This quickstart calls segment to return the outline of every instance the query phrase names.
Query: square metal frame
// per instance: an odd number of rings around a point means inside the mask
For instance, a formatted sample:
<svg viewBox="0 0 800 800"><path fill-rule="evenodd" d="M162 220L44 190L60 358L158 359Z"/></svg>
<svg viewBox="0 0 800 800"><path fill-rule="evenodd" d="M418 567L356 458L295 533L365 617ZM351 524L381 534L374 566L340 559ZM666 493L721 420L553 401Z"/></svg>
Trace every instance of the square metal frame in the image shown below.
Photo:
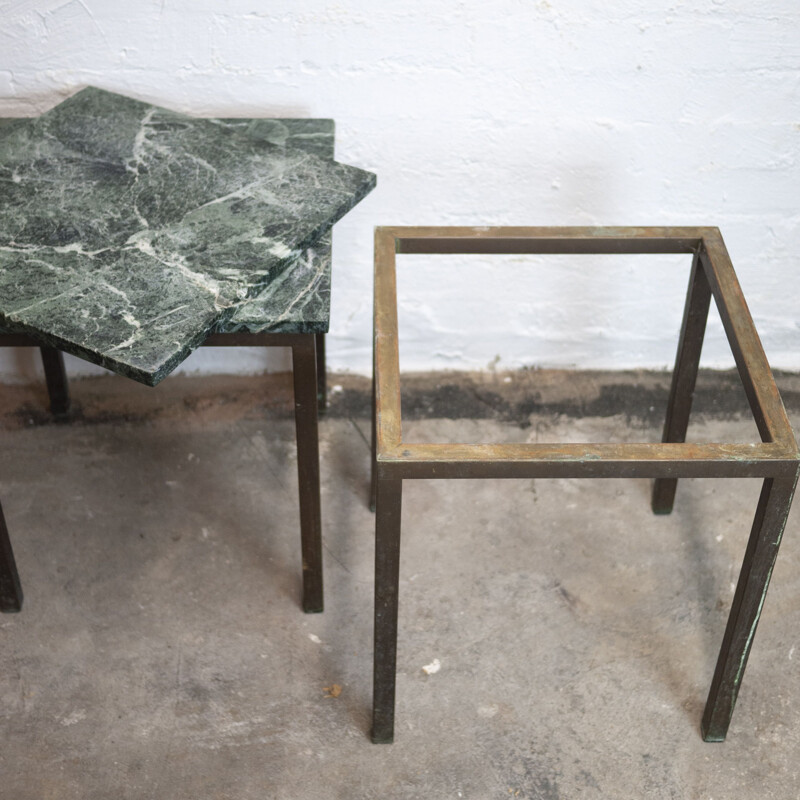
<svg viewBox="0 0 800 800"><path fill-rule="evenodd" d="M764 482L701 725L705 741L723 741L726 735L800 471L800 454L781 399L720 232L715 227L382 227L375 230L372 504L376 511L376 537L373 742L384 743L393 741L402 484L403 479L446 478L655 478L652 504L654 513L671 512L678 477L763 477ZM472 444L404 443L402 433L395 254L688 254L693 259L662 443ZM713 295L761 438L757 443L685 443L685 439L710 301Z"/></svg>

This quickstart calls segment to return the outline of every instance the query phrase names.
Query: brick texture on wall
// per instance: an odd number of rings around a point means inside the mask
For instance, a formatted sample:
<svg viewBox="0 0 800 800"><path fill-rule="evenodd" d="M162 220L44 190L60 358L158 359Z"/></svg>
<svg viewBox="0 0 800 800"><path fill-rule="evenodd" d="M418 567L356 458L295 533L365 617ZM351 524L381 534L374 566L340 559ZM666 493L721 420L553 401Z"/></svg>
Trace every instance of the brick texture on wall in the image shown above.
<svg viewBox="0 0 800 800"><path fill-rule="evenodd" d="M210 0L0 0L0 116L37 115L87 83L196 115L333 117L337 123L337 158L378 173L378 189L335 228L333 311L328 366L367 374L371 363L372 227L383 224L575 225L612 224L719 225L725 238L773 367L800 370L800 5L794 0L621 0L617 2L594 0L412 0L406 3ZM687 258L434 258L405 256L400 261L401 366L414 370L512 368L526 365L589 368L668 367L674 354L689 266ZM279 353L206 351L193 355L183 367L189 371L242 372L285 368L289 362ZM0 380L25 380L38 373L34 353L0 353ZM726 367L733 364L718 317L711 318L703 366ZM95 369L70 359L71 373Z"/></svg>

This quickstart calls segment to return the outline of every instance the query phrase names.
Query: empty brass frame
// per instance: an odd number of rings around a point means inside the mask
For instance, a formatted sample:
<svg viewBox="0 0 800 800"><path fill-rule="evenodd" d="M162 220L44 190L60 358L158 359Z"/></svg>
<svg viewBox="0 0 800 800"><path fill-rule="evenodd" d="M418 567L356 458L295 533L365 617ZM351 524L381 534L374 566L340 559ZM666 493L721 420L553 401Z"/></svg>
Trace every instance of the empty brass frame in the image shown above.
<svg viewBox="0 0 800 800"><path fill-rule="evenodd" d="M800 469L800 455L782 402L719 229L703 227L525 228L383 227L375 231L373 468L372 498L376 513L376 541L373 742L389 742L393 740L402 480L426 478L654 478L653 512L670 513L679 477L763 477L764 482L702 722L702 736L707 742L725 739ZM403 442L402 437L395 254L619 254L684 253L692 257L691 274L662 443L514 444L423 444ZM715 299L762 442L748 444L726 443L693 444L684 442L711 296Z"/></svg>

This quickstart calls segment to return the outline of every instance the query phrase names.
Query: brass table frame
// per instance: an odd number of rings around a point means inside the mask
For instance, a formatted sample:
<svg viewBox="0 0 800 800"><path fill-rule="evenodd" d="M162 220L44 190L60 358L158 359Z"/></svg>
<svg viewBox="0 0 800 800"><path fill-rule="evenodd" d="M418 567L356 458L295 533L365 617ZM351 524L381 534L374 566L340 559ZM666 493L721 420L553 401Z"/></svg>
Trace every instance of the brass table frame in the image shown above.
<svg viewBox="0 0 800 800"><path fill-rule="evenodd" d="M217 333L210 336L203 342L203 346L237 346L290 347L292 351L294 398L297 450L302 563L303 587L302 606L306 613L322 612L323 608L322 543L321 534L320 483L318 436L318 414L325 408L325 375L324 334L254 333ZM40 347L52 413L57 418L68 419L70 399L62 352L53 347L47 347L25 335L2 333L0 337L0 347ZM5 520L0 505L0 612L12 612L21 610L23 594Z"/></svg>
<svg viewBox="0 0 800 800"><path fill-rule="evenodd" d="M671 512L678 477L756 477L764 481L701 725L702 736L707 742L725 739L798 478L800 455L782 402L719 230L715 228L503 228L377 227L375 238L372 502L376 512L374 675L372 740L379 744L393 741L396 667L402 485L403 479L446 478L655 478L652 500L653 512L662 514ZM691 254L691 274L669 399L662 443L600 444L409 444L402 439L395 254ZM710 300L714 296L762 442L750 444L684 443Z"/></svg>

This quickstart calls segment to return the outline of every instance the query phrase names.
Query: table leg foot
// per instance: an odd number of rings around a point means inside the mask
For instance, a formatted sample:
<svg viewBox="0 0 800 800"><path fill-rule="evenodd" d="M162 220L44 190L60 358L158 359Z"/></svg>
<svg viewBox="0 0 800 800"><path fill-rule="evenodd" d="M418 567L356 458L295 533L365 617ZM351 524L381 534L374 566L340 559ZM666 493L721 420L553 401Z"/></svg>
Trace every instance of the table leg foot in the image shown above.
<svg viewBox="0 0 800 800"><path fill-rule="evenodd" d="M703 739L708 742L722 742L726 736L767 591L792 499L797 477L768 479L764 482L742 566L701 725Z"/></svg>
<svg viewBox="0 0 800 800"><path fill-rule="evenodd" d="M654 480L651 501L651 505L653 513L659 515L667 515L672 513L677 486L677 479L667 478L659 478Z"/></svg>

